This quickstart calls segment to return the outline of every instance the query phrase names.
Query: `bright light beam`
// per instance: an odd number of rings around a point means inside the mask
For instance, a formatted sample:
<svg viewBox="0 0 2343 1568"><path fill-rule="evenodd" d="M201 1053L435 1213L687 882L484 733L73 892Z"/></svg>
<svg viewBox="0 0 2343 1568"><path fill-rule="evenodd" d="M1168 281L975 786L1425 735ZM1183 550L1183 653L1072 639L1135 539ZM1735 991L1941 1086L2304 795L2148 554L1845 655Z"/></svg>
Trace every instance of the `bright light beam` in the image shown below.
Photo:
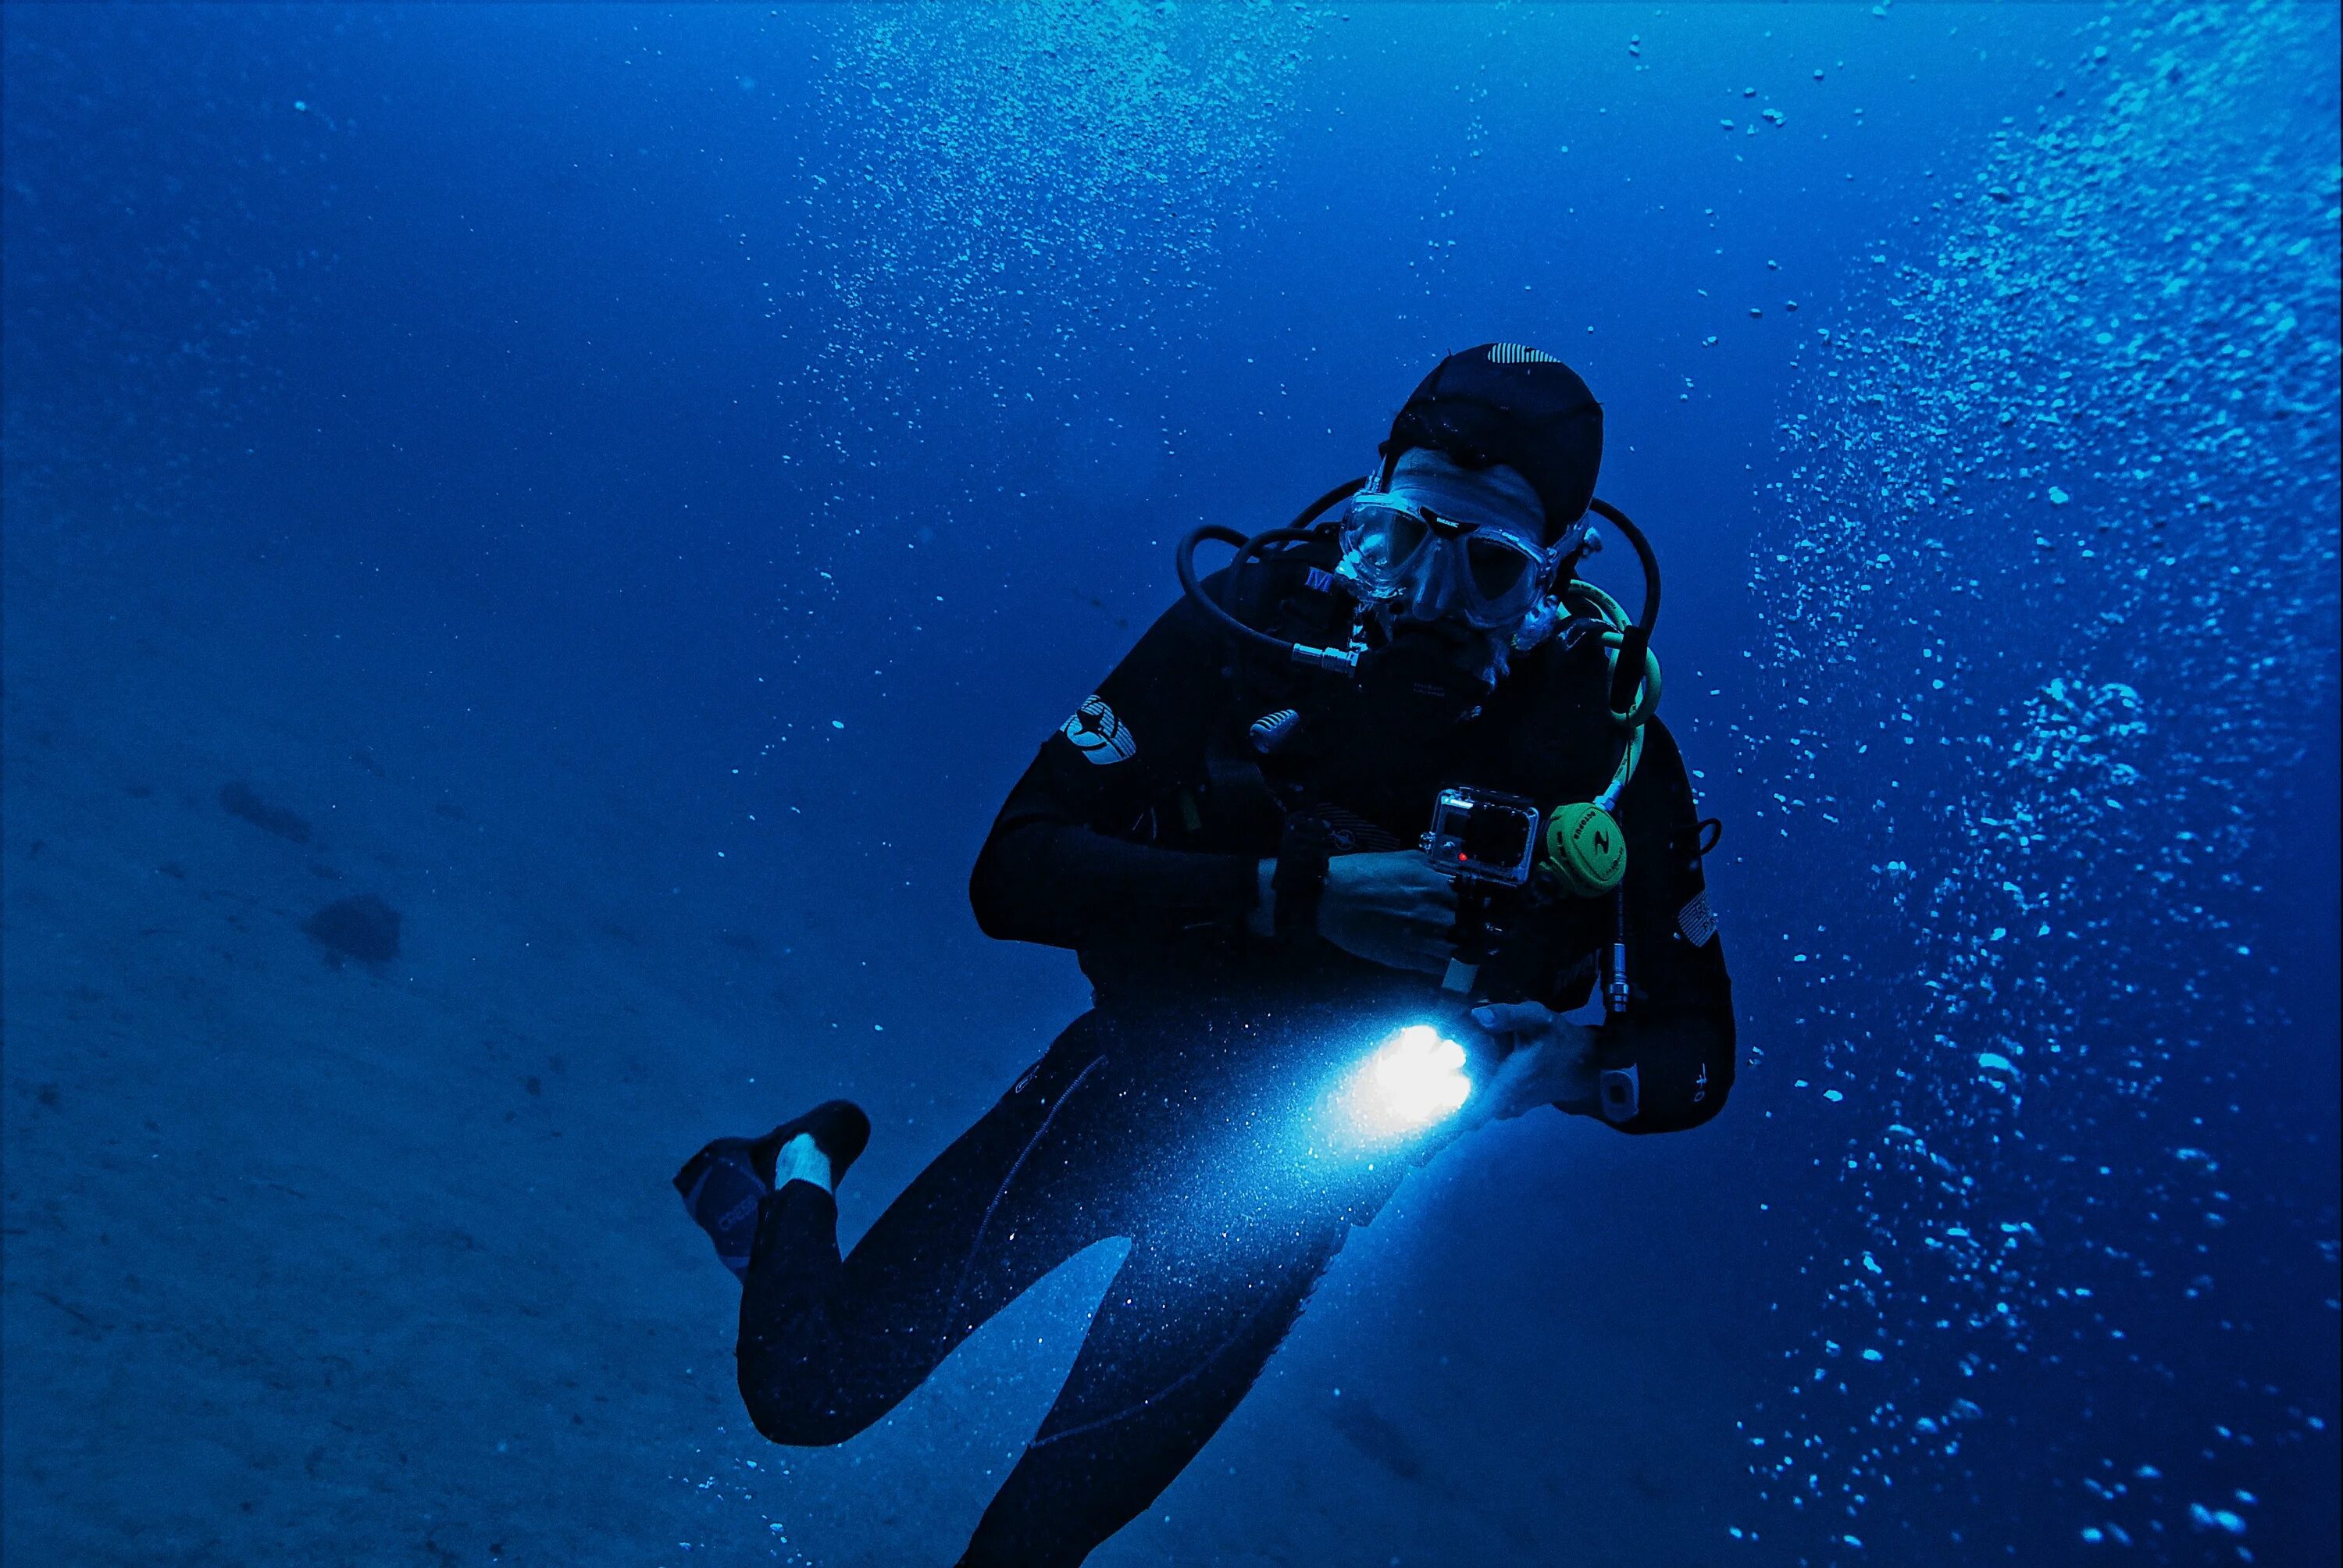
<svg viewBox="0 0 2343 1568"><path fill-rule="evenodd" d="M1353 1140L1383 1142L1424 1130L1452 1115L1465 1103L1473 1088L1463 1070L1467 1056L1463 1046L1425 1024L1403 1028L1377 1048L1342 1081L1334 1097L1339 1121Z"/></svg>

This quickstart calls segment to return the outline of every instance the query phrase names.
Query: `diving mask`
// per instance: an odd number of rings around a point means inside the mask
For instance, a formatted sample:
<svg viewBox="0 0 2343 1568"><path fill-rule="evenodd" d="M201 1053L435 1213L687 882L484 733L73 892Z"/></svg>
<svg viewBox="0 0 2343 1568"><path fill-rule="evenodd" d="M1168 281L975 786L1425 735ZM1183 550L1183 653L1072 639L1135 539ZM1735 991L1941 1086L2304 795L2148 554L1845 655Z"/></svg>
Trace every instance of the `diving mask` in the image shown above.
<svg viewBox="0 0 2343 1568"><path fill-rule="evenodd" d="M1522 626L1547 594L1563 550L1547 548L1506 523L1469 519L1442 513L1403 492L1363 492L1353 498L1342 529L1340 573L1373 603L1391 606L1422 620L1454 618L1483 631L1511 631Z"/></svg>

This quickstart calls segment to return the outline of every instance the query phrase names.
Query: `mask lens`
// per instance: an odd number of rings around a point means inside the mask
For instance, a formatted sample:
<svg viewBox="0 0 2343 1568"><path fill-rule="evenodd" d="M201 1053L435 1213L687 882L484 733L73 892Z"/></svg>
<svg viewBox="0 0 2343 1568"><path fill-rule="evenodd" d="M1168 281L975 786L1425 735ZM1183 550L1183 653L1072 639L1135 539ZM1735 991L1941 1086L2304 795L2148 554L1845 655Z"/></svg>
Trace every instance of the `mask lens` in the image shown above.
<svg viewBox="0 0 2343 1568"><path fill-rule="evenodd" d="M1393 506L1361 504L1354 508L1355 548L1363 569L1381 587L1391 585L1423 545L1428 534L1427 525L1420 515Z"/></svg>
<svg viewBox="0 0 2343 1568"><path fill-rule="evenodd" d="M1395 512L1390 515L1386 531L1388 559L1393 567L1405 564L1422 546L1428 533L1427 526L1418 515L1407 512Z"/></svg>
<svg viewBox="0 0 2343 1568"><path fill-rule="evenodd" d="M1528 575L1531 562L1523 552L1510 545L1477 535L1467 539L1466 552L1475 592L1484 603L1496 604L1517 593Z"/></svg>

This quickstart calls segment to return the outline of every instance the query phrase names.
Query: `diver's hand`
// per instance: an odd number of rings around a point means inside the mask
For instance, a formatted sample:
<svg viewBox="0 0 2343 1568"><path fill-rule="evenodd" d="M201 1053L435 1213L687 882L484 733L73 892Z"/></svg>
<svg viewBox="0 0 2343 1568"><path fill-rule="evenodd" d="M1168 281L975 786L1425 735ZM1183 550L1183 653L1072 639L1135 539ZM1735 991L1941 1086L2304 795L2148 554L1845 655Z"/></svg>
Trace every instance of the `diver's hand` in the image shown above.
<svg viewBox="0 0 2343 1568"><path fill-rule="evenodd" d="M1455 916L1455 887L1417 850L1340 855L1330 859L1318 910L1317 933L1341 950L1383 967L1436 974L1443 971L1453 953L1452 935Z"/></svg>
<svg viewBox="0 0 2343 1568"><path fill-rule="evenodd" d="M1486 1004L1471 1010L1472 1020L1489 1035L1512 1043L1478 1100L1483 1121L1513 1119L1543 1104L1558 1104L1571 1111L1592 1111L1598 1103L1598 1072L1594 1054L1595 1030L1570 1022L1540 1003Z"/></svg>

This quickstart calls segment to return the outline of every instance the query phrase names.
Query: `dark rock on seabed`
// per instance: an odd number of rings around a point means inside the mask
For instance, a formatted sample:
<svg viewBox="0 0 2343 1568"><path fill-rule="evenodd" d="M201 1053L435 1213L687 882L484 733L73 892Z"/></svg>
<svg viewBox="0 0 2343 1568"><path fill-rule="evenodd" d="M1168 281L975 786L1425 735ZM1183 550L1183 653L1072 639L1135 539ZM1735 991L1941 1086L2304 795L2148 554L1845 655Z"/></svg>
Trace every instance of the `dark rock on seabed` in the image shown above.
<svg viewBox="0 0 2343 1568"><path fill-rule="evenodd" d="M219 798L223 809L275 835L297 843L307 843L312 835L309 823L294 812L264 800L247 783L238 780L223 787Z"/></svg>
<svg viewBox="0 0 2343 1568"><path fill-rule="evenodd" d="M329 903L316 912L303 926L304 931L336 958L353 958L369 963L385 963L398 955L401 918L398 912L373 895L360 895Z"/></svg>

